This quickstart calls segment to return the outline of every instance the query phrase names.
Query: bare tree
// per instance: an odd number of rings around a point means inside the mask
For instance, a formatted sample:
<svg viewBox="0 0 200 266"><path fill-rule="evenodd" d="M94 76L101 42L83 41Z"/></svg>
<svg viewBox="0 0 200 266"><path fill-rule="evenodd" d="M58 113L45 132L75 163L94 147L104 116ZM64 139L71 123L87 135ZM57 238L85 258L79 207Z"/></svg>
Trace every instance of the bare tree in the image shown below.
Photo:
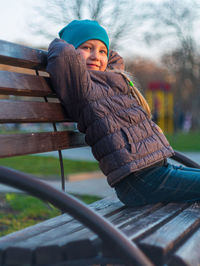
<svg viewBox="0 0 200 266"><path fill-rule="evenodd" d="M178 102L181 109L183 110L187 110L192 113L195 124L200 126L199 114L200 108L200 92L199 88L200 74L200 58L198 37L199 35L199 26L200 4L195 0L166 0L157 4L153 3L149 6L147 19L152 30L145 33L145 38L147 43L152 44L162 41L163 46L170 49L162 58L162 62L167 66L172 75L174 75L176 79L175 96L175 102Z"/></svg>
<svg viewBox="0 0 200 266"><path fill-rule="evenodd" d="M114 50L119 44L120 37L126 38L130 37L130 33L132 29L133 24L137 22L137 27L142 26L142 21L139 22L139 13L140 8L136 13L136 9L138 5L136 0L75 0L71 1L61 0L45 0L40 7L36 7L36 14L37 19L34 23L31 22L32 26L31 27L35 34L43 35L49 40L53 39L57 34L58 30L60 29L72 20L77 19L91 19L96 20L107 29L110 37L111 42L111 46ZM137 16L135 15L137 12Z"/></svg>

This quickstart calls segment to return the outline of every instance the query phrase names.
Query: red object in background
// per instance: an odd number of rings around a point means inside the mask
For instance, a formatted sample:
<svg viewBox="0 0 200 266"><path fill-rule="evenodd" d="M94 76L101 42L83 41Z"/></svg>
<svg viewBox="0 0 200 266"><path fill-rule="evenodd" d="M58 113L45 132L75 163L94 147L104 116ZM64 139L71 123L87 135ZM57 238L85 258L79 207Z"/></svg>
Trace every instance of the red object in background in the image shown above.
<svg viewBox="0 0 200 266"><path fill-rule="evenodd" d="M170 84L165 82L159 81L152 81L154 82L150 82L148 85L148 88L153 91L161 90L164 91L170 91L171 89Z"/></svg>

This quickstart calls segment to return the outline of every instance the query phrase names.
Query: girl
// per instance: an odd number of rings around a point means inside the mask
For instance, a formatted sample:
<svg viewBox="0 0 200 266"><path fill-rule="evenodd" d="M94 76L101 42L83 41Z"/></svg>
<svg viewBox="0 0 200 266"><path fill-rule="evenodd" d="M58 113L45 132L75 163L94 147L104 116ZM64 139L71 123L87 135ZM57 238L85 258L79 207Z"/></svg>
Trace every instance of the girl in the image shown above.
<svg viewBox="0 0 200 266"><path fill-rule="evenodd" d="M86 143L91 146L94 157L99 161L100 168L106 176L110 186L114 187L119 198L123 203L129 206L136 206L158 202L181 201L194 201L200 199L200 170L174 166L167 163L167 158L172 156L174 152L159 127L152 121L149 107L145 100L137 89L124 73L124 65L123 60L115 51L109 51L109 39L105 29L95 21L87 20L74 20L59 32L60 39L56 39L49 45L47 71L49 72L53 86L69 117L78 123L78 129L85 134Z"/></svg>

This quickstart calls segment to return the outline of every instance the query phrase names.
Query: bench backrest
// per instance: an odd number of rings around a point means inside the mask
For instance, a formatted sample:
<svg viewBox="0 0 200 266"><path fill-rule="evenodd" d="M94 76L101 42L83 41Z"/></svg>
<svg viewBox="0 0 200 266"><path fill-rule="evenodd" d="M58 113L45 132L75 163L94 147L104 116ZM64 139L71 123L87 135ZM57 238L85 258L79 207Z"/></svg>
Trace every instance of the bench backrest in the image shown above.
<svg viewBox="0 0 200 266"><path fill-rule="evenodd" d="M50 79L45 69L47 58L47 52L43 50L34 49L5 41L0 40L0 133L0 158L8 157L12 156L29 154L46 152L65 149L69 148L85 146L84 136L77 132L67 130L65 123L70 121L66 116L62 106L56 96L51 87ZM12 133L6 132L6 135L3 129L13 125ZM21 126L30 132L24 132L17 129ZM59 131L56 125L59 125ZM35 127L33 131L33 124Z"/></svg>

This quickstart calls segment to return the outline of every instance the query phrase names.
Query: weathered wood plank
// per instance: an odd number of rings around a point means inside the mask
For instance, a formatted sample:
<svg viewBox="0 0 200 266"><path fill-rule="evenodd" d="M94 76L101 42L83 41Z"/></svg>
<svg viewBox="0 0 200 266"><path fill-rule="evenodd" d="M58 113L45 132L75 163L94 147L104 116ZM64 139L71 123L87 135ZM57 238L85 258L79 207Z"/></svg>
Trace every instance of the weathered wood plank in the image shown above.
<svg viewBox="0 0 200 266"><path fill-rule="evenodd" d="M47 245L50 241L58 241L57 236L63 237L63 232L65 232L65 238L69 234L82 230L83 226L79 223L75 221L67 214L64 214L59 216L43 222L39 225L37 224L29 228L27 228L0 238L0 250L5 247L12 244L12 245L17 242L17 245L23 248L28 247L29 244L33 248L35 242L35 246L38 243L42 245L43 243L43 238L45 235L46 243ZM106 216L111 212L116 211L121 209L121 204L119 200L115 200L120 204L114 206L99 210L99 214ZM103 206L107 202L108 202L111 197L98 201L99 206L102 202ZM91 208L95 210L96 201L95 204L90 204ZM53 242L51 242L51 244L56 244ZM110 204L111 206L111 201Z"/></svg>
<svg viewBox="0 0 200 266"><path fill-rule="evenodd" d="M13 265L18 266L16 265L23 266L28 265L32 265L33 261L32 256L32 251L30 249L22 248L24 249L18 248L14 249L12 248L8 248L5 252L3 260L3 264L1 265L7 265L5 266Z"/></svg>
<svg viewBox="0 0 200 266"><path fill-rule="evenodd" d="M139 238L140 238L146 234L151 232L154 229L160 226L165 222L176 215L185 208L186 204L179 204L171 203L159 209L155 209L155 211L148 214L140 219L133 222L130 220L126 223L119 227L128 237L135 240Z"/></svg>
<svg viewBox="0 0 200 266"><path fill-rule="evenodd" d="M169 263L169 266L186 266L190 265L191 266L195 266L200 264L200 229L198 229L189 239L185 241L178 250L173 254L171 259Z"/></svg>
<svg viewBox="0 0 200 266"><path fill-rule="evenodd" d="M144 210L140 208L140 212L137 213L137 208L135 214L129 216L129 214L127 210L127 215L124 216L124 221L119 214L119 224L117 224L117 220L115 221L115 225L124 232L127 236L128 237L134 241L138 241L140 238L150 234L151 232L173 217L183 209L185 205L183 204L177 204L171 203L165 206L161 203L160 204L156 204L147 206L144 207ZM106 243L104 243L103 252L105 256L112 256L112 252L109 248ZM134 209L130 208L130 213L133 212L134 214ZM123 210L122 209L121 214L123 214ZM128 219L126 220L126 216L128 216ZM108 219L112 220L112 217ZM126 213L126 208L125 211Z"/></svg>
<svg viewBox="0 0 200 266"><path fill-rule="evenodd" d="M55 257L51 260L55 263L60 261L61 254L62 252L62 258L66 259L82 258L86 258L96 256L96 244L97 236L77 222L72 221L71 217L65 214L41 223L6 236L0 239L0 253L5 252L2 256L6 262L11 262L9 257L15 258L15 263L19 263L19 265L23 265L28 264L27 261L29 258L29 262L33 260L39 264L45 263L48 264L50 263L48 255L51 251L51 255L55 254ZM106 205L107 207L107 213L117 211L117 209L121 209L121 205L122 205L116 197L111 197L91 204L91 208L95 210L95 206ZM103 212L105 215L105 209L100 208L99 213ZM25 255L25 260L20 255L23 251ZM112 199L116 204L111 208ZM73 252L74 248L78 252ZM59 249L58 253L55 252Z"/></svg>
<svg viewBox="0 0 200 266"><path fill-rule="evenodd" d="M84 238L80 236L80 238L78 241L71 239L67 242L65 246L51 245L38 246L37 248L33 250L28 248L18 247L11 247L6 250L4 254L3 265L18 265L22 266L29 265L57 265L62 262L63 263L63 260L67 261L77 259L82 259L93 258L97 256L97 251L88 237ZM60 265L66 265L62 264Z"/></svg>
<svg viewBox="0 0 200 266"><path fill-rule="evenodd" d="M70 222L73 218L67 214L63 214L56 217L47 220L40 223L13 233L12 233L0 238L0 250L7 247L16 242L24 241L25 240L42 233L47 232L55 228L57 228L65 224ZM112 213L116 211L120 210L123 205L116 197L117 196L111 196L113 197L108 197L106 198L93 203L89 206L94 210L97 211L102 215L107 216L110 212Z"/></svg>
<svg viewBox="0 0 200 266"><path fill-rule="evenodd" d="M70 235L74 233L75 232L80 231L85 228L82 224L75 220L74 220L56 227L57 228L54 227L48 231L42 232L39 234L35 235L30 238L24 239L24 240L10 245L14 248L15 247L34 249L40 246L55 245L61 246L63 243L62 238L64 234L64 243L68 243L68 236L70 239ZM45 238L45 243L44 241Z"/></svg>
<svg viewBox="0 0 200 266"><path fill-rule="evenodd" d="M4 71L0 71L0 94L4 95L8 95L29 96L36 96L38 97L51 96L54 94L53 93L50 87L50 78L25 74L10 72Z"/></svg>
<svg viewBox="0 0 200 266"><path fill-rule="evenodd" d="M2 237L0 237L0 250L3 250L12 245L15 243L22 241L22 242L27 239L44 232L51 230L51 229L59 227L59 226L69 222L71 219L72 221L72 217L66 214L63 214L58 216L39 223L34 225L12 233Z"/></svg>
<svg viewBox="0 0 200 266"><path fill-rule="evenodd" d="M111 196L95 202L90 205L91 208L98 212L102 215L103 215L107 218L115 213L120 211L125 208L124 204L120 201L119 200L115 194Z"/></svg>
<svg viewBox="0 0 200 266"><path fill-rule="evenodd" d="M78 230L82 229L83 227L78 221L72 221L74 222L69 222L59 226L55 228L55 227L50 230L33 236L33 237L22 240L24 241L19 241L10 245L5 251L4 260L9 261L11 257L15 257L15 263L18 265L23 265L25 264L21 256L21 252L27 253L31 252L31 260L37 260L38 265L46 263L48 265L49 261L48 254L51 250L51 254L56 256L56 252L61 255L62 251L62 244L60 240L65 234L64 240L64 244L66 244L73 240L72 238L68 239L68 235L69 236ZM58 259L63 256L59 255ZM54 263L59 262L58 260Z"/></svg>
<svg viewBox="0 0 200 266"><path fill-rule="evenodd" d="M147 205L142 207L142 210L141 207L125 208L120 211L119 211L114 214L109 216L109 220L115 225L118 227L122 228L124 224L125 227L130 222L133 224L138 220L143 217L148 215L153 212L154 212L162 206L162 205L160 202L159 204L151 205Z"/></svg>
<svg viewBox="0 0 200 266"><path fill-rule="evenodd" d="M34 261L38 265L44 264L48 265L51 261L49 260L51 256L55 257L51 260L55 263L60 262L60 259L64 257L66 259L84 258L93 257L97 255L97 251L95 247L97 236L92 232L76 221L71 221L45 232L36 235L30 238L10 244L10 246L5 251L4 258L6 261L10 261L10 257L15 258L15 263L18 265L23 265L27 263L27 259L24 261L21 257L21 252L27 253L30 261ZM50 257L47 254L51 253Z"/></svg>
<svg viewBox="0 0 200 266"><path fill-rule="evenodd" d="M0 158L2 158L20 155L39 153L59 150L77 147L81 147L86 146L84 139L84 135L78 132L68 131L62 131L58 132L53 132L31 133L22 134L8 135L0 135Z"/></svg>
<svg viewBox="0 0 200 266"><path fill-rule="evenodd" d="M61 248L62 246L62 251L65 259L69 259L86 258L93 257L97 256L97 249L99 248L100 250L100 244L101 242L95 234L86 228L84 228L80 231L74 232L73 233L68 235L67 242L64 236L64 235L60 238L60 242L59 244ZM96 242L97 244L97 238L99 243L98 248L97 247Z"/></svg>
<svg viewBox="0 0 200 266"><path fill-rule="evenodd" d="M57 264L63 262L63 257L62 250L59 246L55 245L56 246L38 247L35 251L34 249L33 256L33 260L35 265L59 265Z"/></svg>
<svg viewBox="0 0 200 266"><path fill-rule="evenodd" d="M60 122L69 121L69 119L67 118L63 108L61 104L59 103L34 102L22 101L0 101L0 123L16 123L49 122Z"/></svg>
<svg viewBox="0 0 200 266"><path fill-rule="evenodd" d="M9 42L2 40L0 40L0 63L9 65L22 67L26 68L35 69L45 70L45 68L47 60L47 52L45 51L31 48L21 45Z"/></svg>
<svg viewBox="0 0 200 266"><path fill-rule="evenodd" d="M161 265L164 263L167 256L178 243L200 224L200 211L192 207L189 207L175 217L167 223L165 224L153 233L145 238L139 242L139 245L142 249L153 261L159 265Z"/></svg>

